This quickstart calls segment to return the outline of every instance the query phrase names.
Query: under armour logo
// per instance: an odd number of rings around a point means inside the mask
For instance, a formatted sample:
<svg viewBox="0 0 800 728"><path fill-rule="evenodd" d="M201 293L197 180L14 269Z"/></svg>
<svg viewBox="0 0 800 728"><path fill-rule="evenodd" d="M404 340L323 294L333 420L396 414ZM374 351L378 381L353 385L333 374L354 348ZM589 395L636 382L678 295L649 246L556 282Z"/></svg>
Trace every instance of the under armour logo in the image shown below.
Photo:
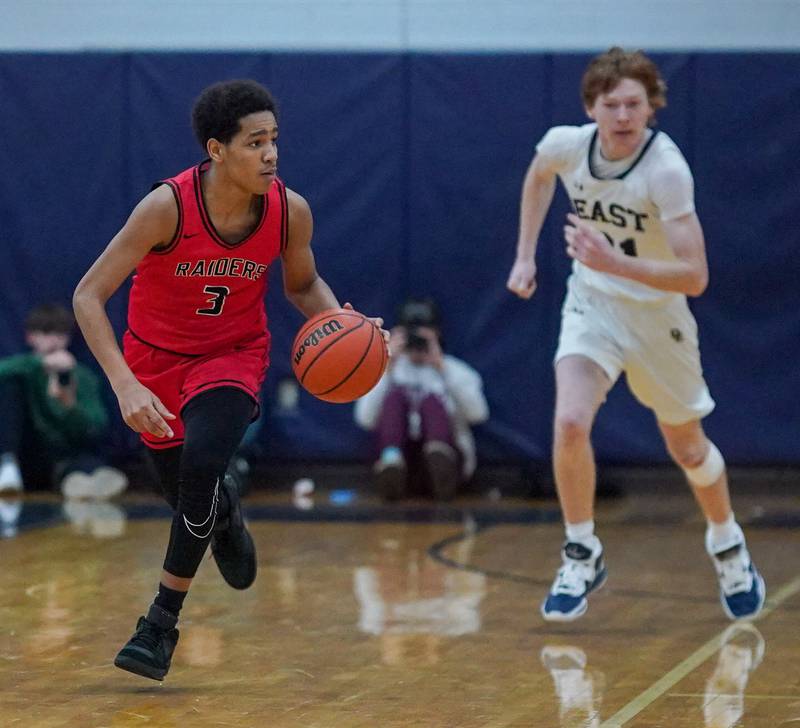
<svg viewBox="0 0 800 728"><path fill-rule="evenodd" d="M208 537L213 530L216 520L218 499L219 477L216 482L210 511L208 516L202 523L190 523L184 513L183 518L187 529L192 535L199 539L204 539ZM205 534L201 534L194 531L193 528L202 529L205 525L211 522L207 532Z"/></svg>
<svg viewBox="0 0 800 728"><path fill-rule="evenodd" d="M680 329L676 328L672 328L670 331L670 334L673 340L680 343L683 339L683 335Z"/></svg>

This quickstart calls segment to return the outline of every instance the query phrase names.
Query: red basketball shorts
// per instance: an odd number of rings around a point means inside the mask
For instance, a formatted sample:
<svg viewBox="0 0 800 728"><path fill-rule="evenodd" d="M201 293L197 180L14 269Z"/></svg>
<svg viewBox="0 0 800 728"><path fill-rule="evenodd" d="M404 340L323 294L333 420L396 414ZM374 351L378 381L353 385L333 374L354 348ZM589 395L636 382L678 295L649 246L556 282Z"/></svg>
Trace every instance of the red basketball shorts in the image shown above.
<svg viewBox="0 0 800 728"><path fill-rule="evenodd" d="M191 357L157 348L145 343L126 331L123 338L123 350L125 359L138 381L156 395L176 419L167 421L174 434L172 438L160 438L148 433L139 433L145 445L154 449L163 449L182 445L184 438L184 426L180 412L190 400L208 390L224 387L232 387L245 391L254 401L254 419L258 416L261 386L269 364L268 337L264 336L231 349L211 354Z"/></svg>

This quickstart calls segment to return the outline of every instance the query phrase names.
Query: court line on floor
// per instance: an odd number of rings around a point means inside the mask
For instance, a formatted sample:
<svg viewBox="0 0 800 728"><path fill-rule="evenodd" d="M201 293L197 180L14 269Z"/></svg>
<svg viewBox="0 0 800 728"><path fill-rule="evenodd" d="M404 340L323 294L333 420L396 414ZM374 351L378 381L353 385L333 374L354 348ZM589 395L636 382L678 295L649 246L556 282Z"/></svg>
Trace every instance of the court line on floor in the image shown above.
<svg viewBox="0 0 800 728"><path fill-rule="evenodd" d="M754 700L766 700L789 701L798 701L798 695L760 695L747 692L745 695L747 701ZM667 697L680 697L706 699L708 698L708 693L669 693Z"/></svg>
<svg viewBox="0 0 800 728"><path fill-rule="evenodd" d="M620 728L631 719L640 713L680 681L712 656L722 647L725 631L724 630L711 639L658 680L628 703L615 714L600 724L599 728ZM758 621L762 621L785 601L800 592L800 575L790 581L778 590L772 597L767 599Z"/></svg>

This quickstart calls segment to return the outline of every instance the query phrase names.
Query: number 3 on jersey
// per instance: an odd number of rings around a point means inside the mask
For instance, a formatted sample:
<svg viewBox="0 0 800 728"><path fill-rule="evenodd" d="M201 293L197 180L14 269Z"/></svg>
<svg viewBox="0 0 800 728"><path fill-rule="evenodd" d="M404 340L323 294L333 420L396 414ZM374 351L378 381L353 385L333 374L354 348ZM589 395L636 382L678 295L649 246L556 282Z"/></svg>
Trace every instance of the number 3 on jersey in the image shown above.
<svg viewBox="0 0 800 728"><path fill-rule="evenodd" d="M196 314L212 316L219 316L222 312L226 297L230 294L230 289L226 286L220 286L208 285L203 288L204 293L213 295L205 301L211 306L204 308L200 308L196 310Z"/></svg>

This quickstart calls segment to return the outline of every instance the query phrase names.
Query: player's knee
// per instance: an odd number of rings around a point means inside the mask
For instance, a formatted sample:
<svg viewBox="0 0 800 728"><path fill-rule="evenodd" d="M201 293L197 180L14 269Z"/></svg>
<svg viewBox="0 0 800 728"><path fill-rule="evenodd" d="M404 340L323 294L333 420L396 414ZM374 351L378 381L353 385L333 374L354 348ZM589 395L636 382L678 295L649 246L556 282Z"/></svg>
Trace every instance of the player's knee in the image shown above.
<svg viewBox="0 0 800 728"><path fill-rule="evenodd" d="M584 443L589 438L590 432L590 424L589 420L577 413L567 412L565 413L560 413L556 416L554 430L554 437L556 445L560 447L569 447L573 445Z"/></svg>
<svg viewBox="0 0 800 728"><path fill-rule="evenodd" d="M191 481L182 481L181 485L177 510L184 515L192 523L203 521L211 514L212 518L216 514L219 495L218 488L218 477L193 478Z"/></svg>
<svg viewBox="0 0 800 728"><path fill-rule="evenodd" d="M703 463L707 456L708 452L708 441L701 437L697 441L685 442L678 444L668 443L668 450L673 460L684 470L697 468Z"/></svg>
<svg viewBox="0 0 800 728"><path fill-rule="evenodd" d="M725 470L725 464L723 456L713 442L707 439L708 446L705 452L699 447L692 447L679 454L674 454L675 459L683 470L690 483L697 487L708 487L716 483Z"/></svg>

